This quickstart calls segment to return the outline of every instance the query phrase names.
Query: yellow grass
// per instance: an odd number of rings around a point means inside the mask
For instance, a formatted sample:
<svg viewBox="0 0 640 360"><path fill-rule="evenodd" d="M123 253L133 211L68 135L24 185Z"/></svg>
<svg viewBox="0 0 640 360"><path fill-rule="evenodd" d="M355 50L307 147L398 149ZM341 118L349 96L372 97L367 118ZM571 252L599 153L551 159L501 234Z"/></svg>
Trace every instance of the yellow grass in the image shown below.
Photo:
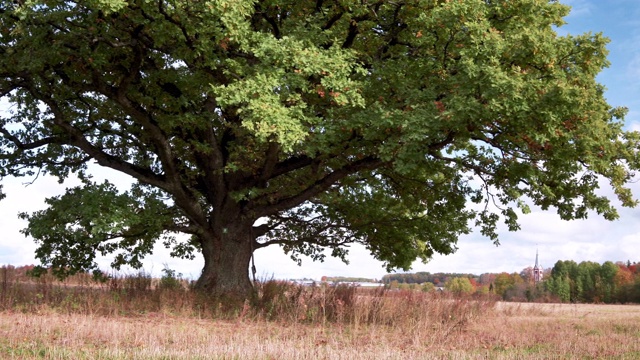
<svg viewBox="0 0 640 360"><path fill-rule="evenodd" d="M569 305L501 303L492 310L459 328L449 331L433 323L433 332L420 324L410 327L375 325L359 326L332 323L323 325L236 319L230 320L201 319L153 313L132 317L80 315L42 311L32 314L8 311L0 312L0 358L17 359L317 359L548 359L640 359L640 306L602 305Z"/></svg>

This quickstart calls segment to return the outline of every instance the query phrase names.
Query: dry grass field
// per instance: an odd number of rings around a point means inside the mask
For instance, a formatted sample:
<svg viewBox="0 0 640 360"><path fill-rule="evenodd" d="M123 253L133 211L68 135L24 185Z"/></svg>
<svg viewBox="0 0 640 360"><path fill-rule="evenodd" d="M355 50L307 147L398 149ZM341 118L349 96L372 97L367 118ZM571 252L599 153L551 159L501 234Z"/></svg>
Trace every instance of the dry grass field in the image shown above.
<svg viewBox="0 0 640 360"><path fill-rule="evenodd" d="M310 324L238 318L234 320L202 319L159 313L151 313L135 316L101 316L81 314L63 314L53 311L41 311L34 313L7 311L0 313L0 358L7 359L295 359L634 359L640 358L640 306L602 305L563 305L498 303L495 307L462 326L451 329L439 324L373 325L339 324Z"/></svg>
<svg viewBox="0 0 640 360"><path fill-rule="evenodd" d="M366 291L343 287L319 287L305 288L277 282L267 282L261 285L259 298L238 307L228 307L219 302L203 301L186 290L103 289L55 286L51 284L0 283L0 359L351 359L640 359L640 305L585 305L500 303L488 298L457 298L441 294L404 291Z"/></svg>

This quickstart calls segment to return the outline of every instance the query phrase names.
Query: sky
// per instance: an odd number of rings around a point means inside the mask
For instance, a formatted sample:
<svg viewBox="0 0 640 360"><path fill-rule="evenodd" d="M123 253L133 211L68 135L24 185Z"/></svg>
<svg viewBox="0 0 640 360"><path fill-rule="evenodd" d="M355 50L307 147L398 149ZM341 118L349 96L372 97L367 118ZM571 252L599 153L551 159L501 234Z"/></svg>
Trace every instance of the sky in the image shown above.
<svg viewBox="0 0 640 360"><path fill-rule="evenodd" d="M460 237L457 252L448 256L437 255L427 263L415 262L411 271L470 273L474 274L506 272L516 272L533 265L538 250L540 263L544 268L551 268L558 260L591 261L640 261L640 207L635 209L621 208L619 220L610 222L593 215L586 220L563 222L554 212L532 208L532 213L520 217L521 230L517 232L500 231L500 247L476 232ZM557 30L560 35L601 32L612 40L608 46L610 66L599 75L598 80L608 88L605 96L611 105L629 107L625 123L628 130L640 130L640 19L640 0L561 0L572 7L572 13L566 18L567 24ZM6 179L2 181L7 198L0 202L0 265L17 265L38 264L34 257L35 243L19 232L27 224L17 217L18 212L30 212L45 208L44 199L62 193L65 187L74 186L73 182L58 184L56 179L41 177L28 186L24 182L31 179ZM379 279L387 273L382 262L377 261L362 247L352 246L348 265L329 257L322 264L303 257L302 266L296 264L276 246L258 250L254 256L258 278L296 279L307 278L319 280L323 276L347 276ZM204 263L199 257L192 261L169 258L167 250L160 246L144 261L144 270L158 276L165 265L188 278L197 278ZM96 179L107 178L113 183L128 187L128 178L101 170L96 172ZM631 185L634 195L640 199L640 181ZM99 263L106 269L110 259L101 259ZM612 194L603 187L603 194Z"/></svg>

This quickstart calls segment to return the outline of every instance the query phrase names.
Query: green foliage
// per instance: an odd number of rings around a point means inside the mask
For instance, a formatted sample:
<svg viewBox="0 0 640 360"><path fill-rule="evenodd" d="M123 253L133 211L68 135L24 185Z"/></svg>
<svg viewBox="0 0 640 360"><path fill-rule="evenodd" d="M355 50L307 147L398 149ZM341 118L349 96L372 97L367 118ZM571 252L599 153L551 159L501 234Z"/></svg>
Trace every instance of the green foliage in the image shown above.
<svg viewBox="0 0 640 360"><path fill-rule="evenodd" d="M546 282L547 290L556 295L564 302L602 302L606 303L623 302L629 301L629 290L633 277L632 273L628 274L628 278L622 281L617 278L617 274L621 271L629 271L624 264L617 265L610 261L605 262L601 265L594 262L582 262L578 265L573 261L558 261L554 266L551 273L551 278ZM624 270L620 269L624 266Z"/></svg>
<svg viewBox="0 0 640 360"><path fill-rule="evenodd" d="M182 280L182 273L176 273L176 271L171 269L166 264L162 270L163 274L160 280L159 285L159 289L170 290L174 290L183 289Z"/></svg>
<svg viewBox="0 0 640 360"><path fill-rule="evenodd" d="M142 266L141 259L152 251L155 240L162 236L167 221L173 220L163 216L169 212L164 204L154 198L135 191L119 194L114 185L106 182L101 184L88 183L83 187L68 188L66 194L45 200L50 209L35 212L34 214L21 213L20 217L29 221L27 228L22 231L27 236L32 236L39 245L35 255L45 264L51 264L53 274L61 278L90 269L98 270L95 260L96 255L116 254L111 265L118 270L125 263L137 269Z"/></svg>
<svg viewBox="0 0 640 360"><path fill-rule="evenodd" d="M331 283L343 282L347 283L362 282L366 282L373 283L377 282L377 280L369 278L355 277L346 277L338 276L336 277L323 277L323 281L325 281Z"/></svg>
<svg viewBox="0 0 640 360"><path fill-rule="evenodd" d="M457 294L470 294L475 290L468 278L464 277L456 277L458 278L453 278L448 281L445 285L445 289Z"/></svg>
<svg viewBox="0 0 640 360"><path fill-rule="evenodd" d="M302 254L323 261L325 248L346 261L349 243L361 243L390 269L408 269L414 260L455 252L457 239L475 226L497 244L499 221L517 231L519 214L530 212L529 204L545 209L555 208L562 219L585 218L591 211L613 220L619 215L609 200L595 192L605 178L624 207L637 205L626 185L640 165L637 153L639 133L622 131L625 109L609 106L595 77L607 64L606 38L601 34L558 36L554 28L561 25L570 8L552 0L485 1L362 1L328 2L307 0L167 1L97 0L82 2L35 0L0 4L0 97L10 103L10 112L0 117L0 177L48 174L63 180L75 173L85 186L69 189L65 195L47 200L49 209L20 216L30 222L24 232L38 242L37 257L60 277L94 267L95 253L115 254L114 265L140 265L140 259L150 252L155 241L172 232L189 234L188 240L163 239L174 255L189 258L201 250L205 261L201 287L249 287L249 280L213 281L230 273L247 278L245 264L253 249L278 244L298 262ZM131 176L138 184L126 192L90 181L90 161ZM266 224L254 226L258 219L266 219Z"/></svg>
<svg viewBox="0 0 640 360"><path fill-rule="evenodd" d="M428 283L439 284L444 284L451 279L459 277L474 278L474 279L478 277L472 274L448 273L440 273L418 272L416 273L404 273L388 274L383 276L382 282L387 284L396 281L401 283L416 284Z"/></svg>
<svg viewBox="0 0 640 360"><path fill-rule="evenodd" d="M511 287L515 285L514 277L507 273L504 272L497 275L494 281L493 285L493 289L496 295L503 297L506 291Z"/></svg>
<svg viewBox="0 0 640 360"><path fill-rule="evenodd" d="M420 290L423 292L430 292L435 291L435 286L434 284L429 282L425 282L425 283L420 284Z"/></svg>

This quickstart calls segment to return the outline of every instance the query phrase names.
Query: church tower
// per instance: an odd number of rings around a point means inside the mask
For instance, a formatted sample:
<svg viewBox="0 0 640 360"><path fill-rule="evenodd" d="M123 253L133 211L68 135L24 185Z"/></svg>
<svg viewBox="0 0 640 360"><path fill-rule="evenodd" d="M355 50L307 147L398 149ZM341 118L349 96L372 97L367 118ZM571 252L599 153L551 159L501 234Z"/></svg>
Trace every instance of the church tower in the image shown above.
<svg viewBox="0 0 640 360"><path fill-rule="evenodd" d="M538 254L538 250L536 250L536 257L535 264L533 268L533 277L534 283L538 283L542 281L543 275L543 268L539 265Z"/></svg>

